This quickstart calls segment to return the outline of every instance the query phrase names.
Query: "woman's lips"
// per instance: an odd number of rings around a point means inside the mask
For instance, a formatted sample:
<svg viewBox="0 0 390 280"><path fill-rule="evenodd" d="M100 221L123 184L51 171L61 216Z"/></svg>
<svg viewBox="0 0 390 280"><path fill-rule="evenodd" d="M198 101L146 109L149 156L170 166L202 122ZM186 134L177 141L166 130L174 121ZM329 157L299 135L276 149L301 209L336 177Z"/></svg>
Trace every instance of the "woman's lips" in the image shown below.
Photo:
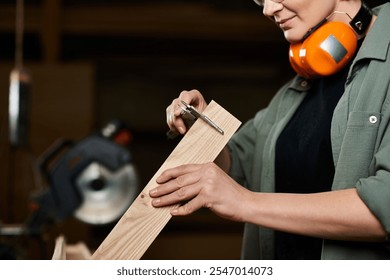
<svg viewBox="0 0 390 280"><path fill-rule="evenodd" d="M282 29L287 29L291 28L292 20L293 20L295 16L288 18L279 20L275 22L279 25L279 27Z"/></svg>

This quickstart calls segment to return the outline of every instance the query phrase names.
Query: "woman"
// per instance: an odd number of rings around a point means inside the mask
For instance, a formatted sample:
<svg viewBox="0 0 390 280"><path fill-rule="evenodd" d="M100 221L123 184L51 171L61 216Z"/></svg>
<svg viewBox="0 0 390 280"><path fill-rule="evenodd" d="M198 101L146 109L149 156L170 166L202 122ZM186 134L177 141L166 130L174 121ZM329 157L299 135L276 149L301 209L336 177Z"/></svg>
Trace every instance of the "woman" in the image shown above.
<svg viewBox="0 0 390 280"><path fill-rule="evenodd" d="M390 230L390 101L390 31L390 3L385 4L371 11L366 9L366 19L360 20L363 8L361 0L267 0L257 2L263 6L263 13L277 24L284 34L286 40L293 44L300 43L314 27L325 18L330 22L342 22L364 28L355 32L358 49L346 66L331 75L310 77L301 73L280 89L267 108L260 111L240 129L221 153L215 163L180 166L163 172L157 180L158 186L150 192L153 206L159 207L186 202L181 206L172 211L172 215L187 215L202 207L206 207L224 218L246 223L245 227L242 257L248 259L390 259L390 247L387 241ZM167 121L170 129L185 134L187 129L180 117L180 108L177 104L182 100L202 111L207 105L200 92L193 90L182 92L167 109Z"/></svg>

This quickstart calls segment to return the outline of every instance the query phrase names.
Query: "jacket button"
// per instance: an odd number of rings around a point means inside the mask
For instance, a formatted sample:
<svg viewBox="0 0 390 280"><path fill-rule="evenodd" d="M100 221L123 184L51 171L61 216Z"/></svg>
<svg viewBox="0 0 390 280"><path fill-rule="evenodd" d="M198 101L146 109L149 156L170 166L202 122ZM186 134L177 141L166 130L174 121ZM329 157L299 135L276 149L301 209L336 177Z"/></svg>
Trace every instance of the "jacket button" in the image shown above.
<svg viewBox="0 0 390 280"><path fill-rule="evenodd" d="M377 123L377 117L375 116L370 116L369 119L370 123L374 124Z"/></svg>
<svg viewBox="0 0 390 280"><path fill-rule="evenodd" d="M308 81L304 80L300 83L301 87L303 87L304 88L308 86Z"/></svg>

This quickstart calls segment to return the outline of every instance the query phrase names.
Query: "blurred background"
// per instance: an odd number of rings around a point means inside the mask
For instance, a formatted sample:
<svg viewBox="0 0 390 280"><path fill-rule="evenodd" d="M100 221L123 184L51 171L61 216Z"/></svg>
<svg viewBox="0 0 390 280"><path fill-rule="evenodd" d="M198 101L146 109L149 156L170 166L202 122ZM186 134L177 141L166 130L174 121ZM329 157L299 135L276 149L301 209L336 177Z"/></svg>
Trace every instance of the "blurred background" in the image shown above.
<svg viewBox="0 0 390 280"><path fill-rule="evenodd" d="M113 204L127 206L155 173L179 141L166 139L165 109L182 90L199 89L208 100L215 100L244 123L266 105L280 86L294 75L288 62L288 46L278 28L263 16L260 8L250 0L25 0L23 9L17 9L17 1L2 0L0 4L0 249L0 259L51 259L55 237L64 233L68 243L84 242L92 252L103 241L121 215ZM220 219L204 209L188 217L172 219L145 254L143 259L240 259L242 225ZM19 85L20 99L17 107L20 118L15 128L11 126L11 95L13 82ZM111 217L101 220L94 199L101 200L106 212L112 213ZM66 196L74 205L59 205ZM387 1L366 1L372 6ZM114 195L123 197L118 201L113 200ZM80 212L80 204L88 208ZM18 138L12 139L13 132Z"/></svg>

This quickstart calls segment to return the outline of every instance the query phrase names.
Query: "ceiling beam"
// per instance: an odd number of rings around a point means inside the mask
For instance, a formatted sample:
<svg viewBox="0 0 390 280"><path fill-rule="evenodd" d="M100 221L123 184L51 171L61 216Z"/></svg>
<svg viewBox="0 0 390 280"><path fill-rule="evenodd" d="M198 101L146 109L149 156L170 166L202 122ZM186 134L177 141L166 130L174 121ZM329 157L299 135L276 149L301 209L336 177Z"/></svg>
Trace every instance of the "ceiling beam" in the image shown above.
<svg viewBox="0 0 390 280"><path fill-rule="evenodd" d="M43 7L31 5L25 7L25 32L51 33L55 38L54 33L100 36L124 36L165 37L222 40L253 41L267 42L283 40L278 29L258 11L236 11L219 9L204 3L156 3L152 5L144 4L115 4L104 5L100 4L95 6L87 5L63 6L59 11L58 6L60 1L56 0L50 5L50 1L44 1ZM0 4L0 32L12 32L14 28L15 6L7 4ZM54 11L53 15L48 15L48 10Z"/></svg>

